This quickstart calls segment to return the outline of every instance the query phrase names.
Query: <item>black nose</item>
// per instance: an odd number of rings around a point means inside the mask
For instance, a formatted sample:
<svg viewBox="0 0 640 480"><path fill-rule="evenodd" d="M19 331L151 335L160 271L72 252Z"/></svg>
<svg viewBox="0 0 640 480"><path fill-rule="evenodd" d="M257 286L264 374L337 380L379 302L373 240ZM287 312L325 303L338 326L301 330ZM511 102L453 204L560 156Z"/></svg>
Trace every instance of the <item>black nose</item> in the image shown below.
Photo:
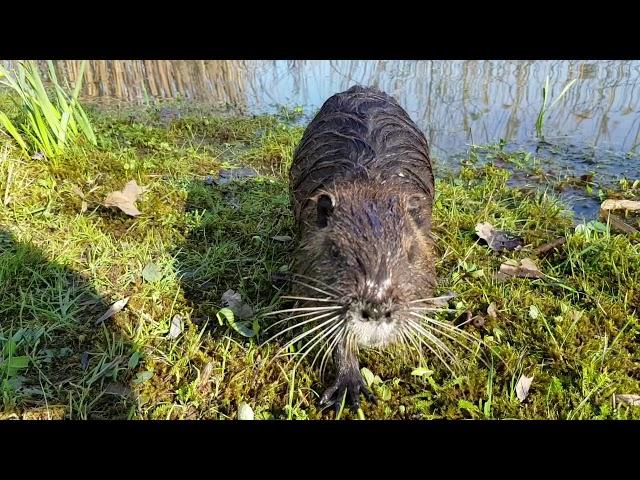
<svg viewBox="0 0 640 480"><path fill-rule="evenodd" d="M363 320L368 321L383 321L381 320L390 321L391 319L391 309L379 306L365 306L361 311L361 316Z"/></svg>

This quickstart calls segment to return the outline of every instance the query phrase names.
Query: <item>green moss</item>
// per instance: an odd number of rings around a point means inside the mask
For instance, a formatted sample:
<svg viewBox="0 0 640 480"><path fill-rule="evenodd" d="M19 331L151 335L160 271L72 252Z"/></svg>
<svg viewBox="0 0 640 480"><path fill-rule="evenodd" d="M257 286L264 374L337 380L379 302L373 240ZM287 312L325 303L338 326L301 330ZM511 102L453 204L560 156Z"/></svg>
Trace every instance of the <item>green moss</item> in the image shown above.
<svg viewBox="0 0 640 480"><path fill-rule="evenodd" d="M7 137L0 137L0 342L5 344L19 332L16 355L28 356L31 362L15 376L2 378L2 410L30 417L47 408L52 415L73 418L235 418L239 402L249 402L257 418L332 418L334 413L318 410L317 399L323 388L317 372L306 361L294 373L293 364L273 356L283 342L259 346L259 340L245 338L216 319L225 290L233 289L259 313L279 306L279 292L271 277L290 268L292 244L272 238L293 235L286 173L303 128L273 116L248 117L188 111L169 121L157 110L118 112L90 109L99 140L98 149L79 144L54 163L21 160ZM497 166L468 163L459 174L438 180L433 229L441 255L437 265L440 292L456 291L456 311L440 314L440 321L453 322L465 309L487 318L481 330L467 324L463 330L487 344L474 356L455 343L449 345L465 367L452 375L437 359L425 354L426 374L412 375L420 360L399 351L362 353L362 364L380 378L371 386L381 402L363 405L364 418L640 418L639 409L611 402L614 394L640 392L637 310L640 306L640 247L629 237L591 230L576 233L569 210L554 195L508 187L510 172ZM523 236L526 248L500 255L479 244L473 230L477 223L485 221ZM132 179L149 188L137 204L143 214L133 219L101 205L106 195ZM504 260L534 258L545 278L499 281L494 277ZM207 177L239 163L252 165L260 175L223 185L211 185ZM531 249L561 236L568 238L560 252L538 259ZM127 307L99 326L94 322L113 302L129 296ZM525 402L518 401L515 386L522 373L535 378ZM151 261L159 266L163 278L151 284L143 280L140 272ZM175 314L183 317L184 329L176 339L167 337ZM500 152L501 163L535 162L534 158ZM626 182L618 195L633 198L632 182ZM486 310L494 302L497 318L488 318ZM356 413L345 411L341 418L358 418Z"/></svg>

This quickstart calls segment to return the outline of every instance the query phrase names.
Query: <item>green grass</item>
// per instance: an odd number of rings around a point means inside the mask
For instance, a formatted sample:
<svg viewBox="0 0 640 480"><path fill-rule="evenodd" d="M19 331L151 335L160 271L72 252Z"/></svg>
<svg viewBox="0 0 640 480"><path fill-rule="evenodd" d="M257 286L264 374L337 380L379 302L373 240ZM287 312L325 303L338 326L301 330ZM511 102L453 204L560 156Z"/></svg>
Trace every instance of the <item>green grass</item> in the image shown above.
<svg viewBox="0 0 640 480"><path fill-rule="evenodd" d="M274 236L294 235L285 173L303 129L288 122L286 116L239 117L193 111L172 122L165 122L155 109L131 112L88 109L99 145L72 145L54 162L26 160L9 136L0 136L0 285L1 417L40 418L192 418L235 419L240 403L249 403L257 418L300 419L335 418L332 411L318 411L317 400L323 386L305 361L295 372L285 358L273 358L281 342L260 347L268 321L258 315L259 338L246 338L218 318L225 290L233 289L259 313L278 307L280 294L271 277L290 268L292 243L273 241ZM640 248L635 239L591 228L575 234L570 213L553 195L507 188L509 172L494 165L466 165L458 176L438 180L434 230L441 256L437 266L440 292L456 291L456 311L441 314L441 320L451 322L466 309L485 316L488 304L496 303L497 319L488 319L483 328L463 327L491 347L495 355L474 356L452 344L466 367L455 376L427 354L423 365L398 353L366 352L361 359L379 404L365 404L359 413L343 410L340 418L562 418L639 419L639 409L612 402L613 394L640 394L637 310L640 305ZM474 224L485 221L523 236L530 247L504 255L493 254L474 237ZM143 215L134 219L100 205L108 192L120 189L132 178L149 189L137 204ZM534 258L546 276L539 280L496 281L493 275L505 259ZM236 163L255 166L260 176L219 186L207 185L207 177ZM538 260L530 248L565 235L568 241L560 253ZM130 300L123 310L99 326L94 322L111 304L127 296ZM521 403L514 392L520 374L535 376L527 399ZM163 277L152 283L142 280L142 270L151 261L158 265ZM176 339L167 337L175 314L183 318L184 330Z"/></svg>
<svg viewBox="0 0 640 480"><path fill-rule="evenodd" d="M77 98L81 88L86 61L81 64L80 72L71 95L59 85L52 61L48 62L50 90L46 88L36 62L18 62L15 71L11 71L0 65L0 85L7 87L15 93L15 103L20 117L14 123L5 112L0 109L0 124L13 138L22 150L26 157L40 153L52 160L64 152L68 145L73 144L82 136L91 144L95 145L97 140L87 116Z"/></svg>
<svg viewBox="0 0 640 480"><path fill-rule="evenodd" d="M549 83L549 77L547 76L545 80L545 84L542 89L542 95L543 101L537 117L535 127L537 136L540 140L544 140L544 133L543 133L545 118L548 112L557 102L561 100L571 87L576 81L576 79L569 81L555 99L554 99L548 107L547 104L550 88Z"/></svg>

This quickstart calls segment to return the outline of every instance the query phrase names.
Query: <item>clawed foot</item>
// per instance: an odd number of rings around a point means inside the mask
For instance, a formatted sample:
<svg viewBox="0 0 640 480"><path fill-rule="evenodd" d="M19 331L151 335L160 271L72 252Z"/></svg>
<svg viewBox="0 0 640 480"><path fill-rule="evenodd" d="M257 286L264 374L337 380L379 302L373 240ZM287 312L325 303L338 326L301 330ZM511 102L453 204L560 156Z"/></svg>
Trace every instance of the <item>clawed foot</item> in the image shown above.
<svg viewBox="0 0 640 480"><path fill-rule="evenodd" d="M360 406L360 393L362 393L368 401L375 403L376 401L375 397L366 384L359 372L349 375L339 376L335 381L332 386L325 390L320 400L320 405L323 409L333 405L338 413L340 409L344 398L347 404L357 410Z"/></svg>

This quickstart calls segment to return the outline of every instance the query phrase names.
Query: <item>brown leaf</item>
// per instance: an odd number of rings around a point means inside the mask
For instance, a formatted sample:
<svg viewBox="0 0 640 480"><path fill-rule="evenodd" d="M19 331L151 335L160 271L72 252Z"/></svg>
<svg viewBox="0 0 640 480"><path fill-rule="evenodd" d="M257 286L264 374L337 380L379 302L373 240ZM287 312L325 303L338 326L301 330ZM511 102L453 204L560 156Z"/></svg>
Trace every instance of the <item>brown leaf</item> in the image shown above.
<svg viewBox="0 0 640 480"><path fill-rule="evenodd" d="M496 305L493 301L488 307L487 310L487 314L490 318L495 319L497 318L497 310Z"/></svg>
<svg viewBox="0 0 640 480"><path fill-rule="evenodd" d="M131 389L127 386L121 383L111 382L105 387L104 393L107 394L118 396L125 398L131 394Z"/></svg>
<svg viewBox="0 0 640 480"><path fill-rule="evenodd" d="M253 316L253 310L251 306L243 302L240 294L230 289L223 293L222 297L222 301L233 313L236 318L241 320Z"/></svg>
<svg viewBox="0 0 640 480"><path fill-rule="evenodd" d="M181 315L175 314L171 322L170 330L167 336L174 339L178 337L183 332L184 326L183 320Z"/></svg>
<svg viewBox="0 0 640 480"><path fill-rule="evenodd" d="M616 401L632 406L640 406L640 395L634 394L616 394L615 397Z"/></svg>
<svg viewBox="0 0 640 480"><path fill-rule="evenodd" d="M557 249L566 243L566 237L560 237L560 238L539 246L533 250L536 255L544 255L552 251Z"/></svg>
<svg viewBox="0 0 640 480"><path fill-rule="evenodd" d="M205 365L205 366L202 372L201 377L199 384L199 390L204 390L208 383L210 378L213 371L213 363L209 362Z"/></svg>
<svg viewBox="0 0 640 480"><path fill-rule="evenodd" d="M629 211L636 211L640 210L640 201L625 200L613 199L608 199L603 202L601 206L601 210L616 210L623 209Z"/></svg>
<svg viewBox="0 0 640 480"><path fill-rule="evenodd" d="M114 207L118 208L128 215L133 216L137 216L142 213L137 208L135 204L141 194L144 193L144 188L137 185L136 180L132 180L126 184L122 191L115 191L108 194L103 204L108 207Z"/></svg>
<svg viewBox="0 0 640 480"><path fill-rule="evenodd" d="M543 274L531 259L526 258L521 260L519 265L515 265L508 263L501 264L498 276L499 279L506 279L510 277L527 278L543 278Z"/></svg>
<svg viewBox="0 0 640 480"><path fill-rule="evenodd" d="M506 250L518 250L525 244L522 238L505 231L496 230L490 223L485 222L483 223L479 223L475 226L475 230L478 237L486 241L489 248L495 251Z"/></svg>
<svg viewBox="0 0 640 480"><path fill-rule="evenodd" d="M528 377L523 374L518 381L516 387L516 394L521 403L525 400L528 394L532 381L534 377Z"/></svg>
<svg viewBox="0 0 640 480"><path fill-rule="evenodd" d="M99 318L95 322L96 325L108 319L124 308L128 302L130 297L126 297L126 298L118 301L112 304L106 312Z"/></svg>
<svg viewBox="0 0 640 480"><path fill-rule="evenodd" d="M623 219L607 210L600 209L600 219L610 224L609 225L611 230L618 233L629 234L633 234L640 233L637 229L625 222Z"/></svg>
<svg viewBox="0 0 640 480"><path fill-rule="evenodd" d="M85 196L81 189L77 186L72 184L71 189L75 195L76 194L79 197L83 199L85 198Z"/></svg>

